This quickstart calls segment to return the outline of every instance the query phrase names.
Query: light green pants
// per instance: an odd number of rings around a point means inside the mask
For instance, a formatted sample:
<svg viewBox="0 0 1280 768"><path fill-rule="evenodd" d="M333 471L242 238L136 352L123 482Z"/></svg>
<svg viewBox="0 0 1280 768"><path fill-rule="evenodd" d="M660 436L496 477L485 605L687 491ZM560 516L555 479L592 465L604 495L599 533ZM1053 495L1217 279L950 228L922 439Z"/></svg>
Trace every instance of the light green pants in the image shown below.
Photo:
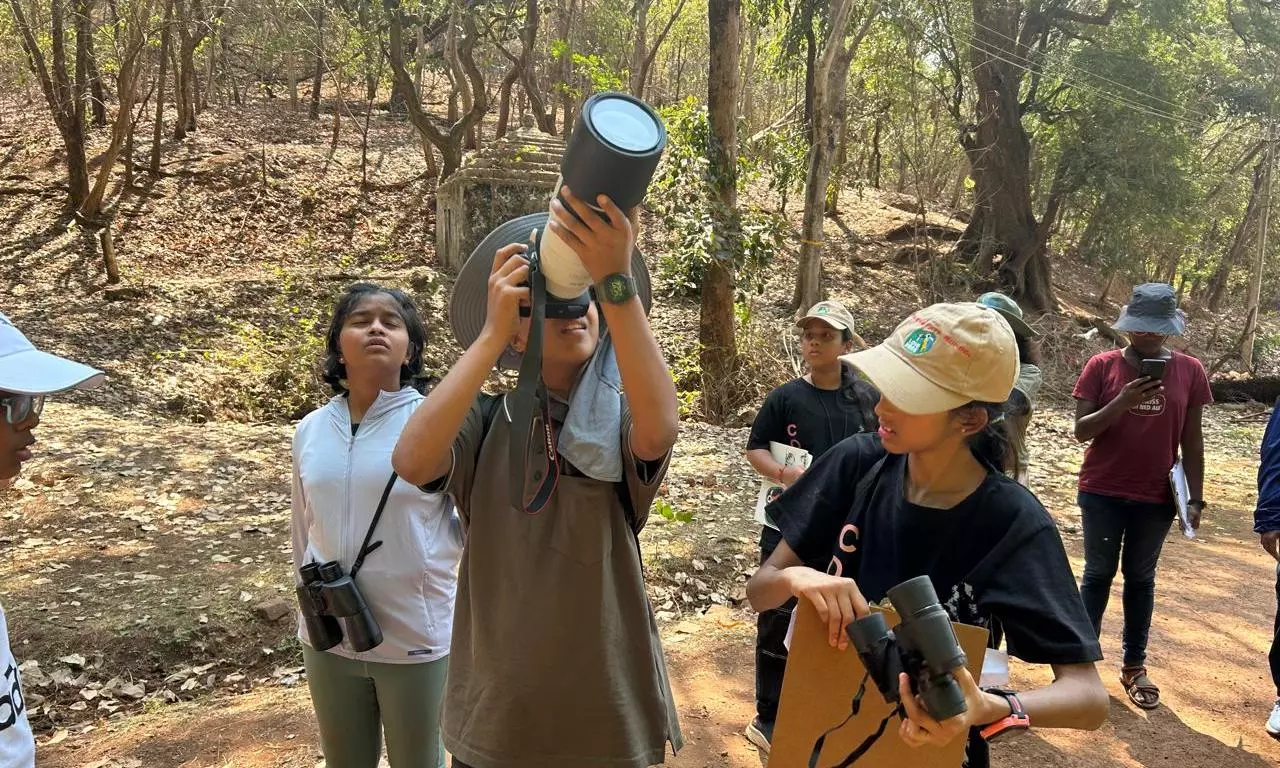
<svg viewBox="0 0 1280 768"><path fill-rule="evenodd" d="M351 660L331 653L315 651L303 643L304 661L327 768L376 768L380 758L384 731L389 762L392 768L445 768L445 751L440 737L439 718L448 664L447 657L428 662L409 664L374 663Z"/></svg>

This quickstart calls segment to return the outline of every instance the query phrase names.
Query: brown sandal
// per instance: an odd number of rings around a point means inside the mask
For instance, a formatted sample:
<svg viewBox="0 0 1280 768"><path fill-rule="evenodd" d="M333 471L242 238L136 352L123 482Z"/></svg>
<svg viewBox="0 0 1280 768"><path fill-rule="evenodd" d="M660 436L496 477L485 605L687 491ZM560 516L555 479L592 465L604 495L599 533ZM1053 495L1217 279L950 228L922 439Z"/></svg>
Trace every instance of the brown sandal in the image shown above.
<svg viewBox="0 0 1280 768"><path fill-rule="evenodd" d="M1120 681L1131 701L1140 708L1146 710L1153 710L1160 706L1160 689L1148 678L1146 667L1135 667L1121 669Z"/></svg>

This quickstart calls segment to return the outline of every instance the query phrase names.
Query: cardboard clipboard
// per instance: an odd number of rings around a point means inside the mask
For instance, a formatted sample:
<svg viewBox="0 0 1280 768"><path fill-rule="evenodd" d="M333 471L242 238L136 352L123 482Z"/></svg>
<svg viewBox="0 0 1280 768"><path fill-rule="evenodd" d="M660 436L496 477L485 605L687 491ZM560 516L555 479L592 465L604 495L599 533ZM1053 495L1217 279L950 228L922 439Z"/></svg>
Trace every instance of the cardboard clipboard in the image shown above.
<svg viewBox="0 0 1280 768"><path fill-rule="evenodd" d="M849 717L852 699L864 677L865 669L851 644L845 652L829 646L827 627L811 604L802 600L795 609L795 623L779 709L767 768L809 768L814 744L822 733ZM943 748L909 746L898 736L898 718L893 718L874 745L851 768L959 768L963 760L966 738L960 737ZM816 768L829 768L836 765L872 734L893 708L883 698L873 682L868 680L859 715L826 737ZM976 681L980 678L988 632L983 628L952 623L967 658L967 666ZM890 628L898 624L898 617L890 610L884 611Z"/></svg>

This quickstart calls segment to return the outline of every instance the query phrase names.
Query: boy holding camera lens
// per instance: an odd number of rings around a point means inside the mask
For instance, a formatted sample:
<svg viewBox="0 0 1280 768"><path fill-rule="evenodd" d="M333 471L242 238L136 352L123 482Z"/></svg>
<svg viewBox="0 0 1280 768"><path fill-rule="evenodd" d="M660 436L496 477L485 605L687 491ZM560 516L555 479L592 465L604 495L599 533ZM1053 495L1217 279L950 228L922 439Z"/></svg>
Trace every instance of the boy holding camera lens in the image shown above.
<svg viewBox="0 0 1280 768"><path fill-rule="evenodd" d="M1019 368L1015 337L1008 323L994 310L975 304L937 304L912 314L882 345L846 357L880 391L877 434L850 437L822 456L768 510L785 539L748 583L748 596L756 610L772 609L792 598L810 601L828 626L831 645L846 649L850 643L846 628L899 585L917 576L927 576L952 621L1003 631L1010 653L1029 663L1051 665L1055 679L1051 685L1033 691L981 690L964 666L953 673L965 700L965 713L949 718L933 718L904 673L897 681L906 716L897 730L910 746L939 745L968 736L968 768L988 767L987 740L1034 727L1094 729L1106 718L1107 697L1094 665L1102 654L1086 615L1055 523L1033 494L1003 474L1009 448L1003 416Z"/></svg>
<svg viewBox="0 0 1280 768"><path fill-rule="evenodd" d="M784 487L792 485L804 471L800 466L784 466L773 459L770 442L803 449L816 458L848 436L876 429L874 409L879 394L839 358L853 350L855 344L854 317L840 302L824 301L813 306L795 325L801 330L800 350L809 369L805 375L778 387L767 396L753 423L746 451L746 459L759 474ZM761 612L757 620L756 663L756 716L744 732L749 740L760 749L768 753L785 671L787 652L784 642L795 603L792 599L779 608ZM761 529L761 563L767 560L783 537L777 529L766 525Z"/></svg>
<svg viewBox="0 0 1280 768"><path fill-rule="evenodd" d="M364 283L352 285L336 304L327 335L323 377L336 396L300 422L293 441L292 530L293 562L299 585L299 636L324 756L328 768L376 768L385 742L390 768L444 768L445 754L440 738L439 713L447 670L461 533L448 499L394 478L390 457L403 428L421 402L427 382L422 366L427 334L412 300L399 290Z"/></svg>
<svg viewBox="0 0 1280 768"><path fill-rule="evenodd" d="M32 458L31 447L37 442L32 432L38 425L46 396L74 389L89 389L99 386L104 378L101 372L84 365L37 350L4 315L0 313L0 490L5 488L19 475L23 463ZM35 768L35 743L28 717L16 660L10 648L4 612L0 606L0 765L10 768Z"/></svg>
<svg viewBox="0 0 1280 768"><path fill-rule="evenodd" d="M395 451L394 464L403 479L451 494L467 526L443 721L444 739L456 765L477 768L639 768L663 762L668 742L678 750L681 738L657 629L646 594L637 538L665 473L679 425L675 387L647 319L648 281L627 214L602 195L598 214L564 188L548 214L526 216L501 225L478 246L459 275L451 304L451 323L465 352L410 420ZM544 226L570 246L595 283L594 295L532 308L528 237ZM537 337L521 309L547 313L541 329L541 363L537 372L541 419L529 433L518 391L489 396L480 389L495 365L515 369Z"/></svg>
<svg viewBox="0 0 1280 768"><path fill-rule="evenodd" d="M1130 299L1112 328L1129 336L1129 346L1096 354L1087 363L1073 390L1076 406L1075 435L1079 442L1089 442L1079 474L1079 495L1085 550L1085 567L1080 590L1095 631L1099 633L1116 570L1123 569L1123 664L1119 680L1133 704L1147 710L1159 707L1160 691L1145 669L1147 641L1153 613L1157 561L1177 511L1170 485L1170 472L1181 453L1190 498L1188 503L1191 526L1198 529L1205 504L1202 498L1204 463L1202 409L1213 401L1205 370L1198 359L1167 348L1167 338L1182 335L1186 323L1171 285L1160 283L1135 285Z"/></svg>

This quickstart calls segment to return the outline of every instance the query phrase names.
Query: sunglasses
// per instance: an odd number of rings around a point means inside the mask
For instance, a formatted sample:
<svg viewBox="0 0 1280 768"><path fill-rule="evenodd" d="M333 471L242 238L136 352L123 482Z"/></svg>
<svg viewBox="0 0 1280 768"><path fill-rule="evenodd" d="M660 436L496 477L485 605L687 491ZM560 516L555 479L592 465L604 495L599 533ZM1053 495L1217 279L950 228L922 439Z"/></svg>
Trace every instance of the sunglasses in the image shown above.
<svg viewBox="0 0 1280 768"><path fill-rule="evenodd" d="M16 425L24 422L41 414L46 397L42 395L10 395L0 399L0 406L4 408L6 422L11 425Z"/></svg>

